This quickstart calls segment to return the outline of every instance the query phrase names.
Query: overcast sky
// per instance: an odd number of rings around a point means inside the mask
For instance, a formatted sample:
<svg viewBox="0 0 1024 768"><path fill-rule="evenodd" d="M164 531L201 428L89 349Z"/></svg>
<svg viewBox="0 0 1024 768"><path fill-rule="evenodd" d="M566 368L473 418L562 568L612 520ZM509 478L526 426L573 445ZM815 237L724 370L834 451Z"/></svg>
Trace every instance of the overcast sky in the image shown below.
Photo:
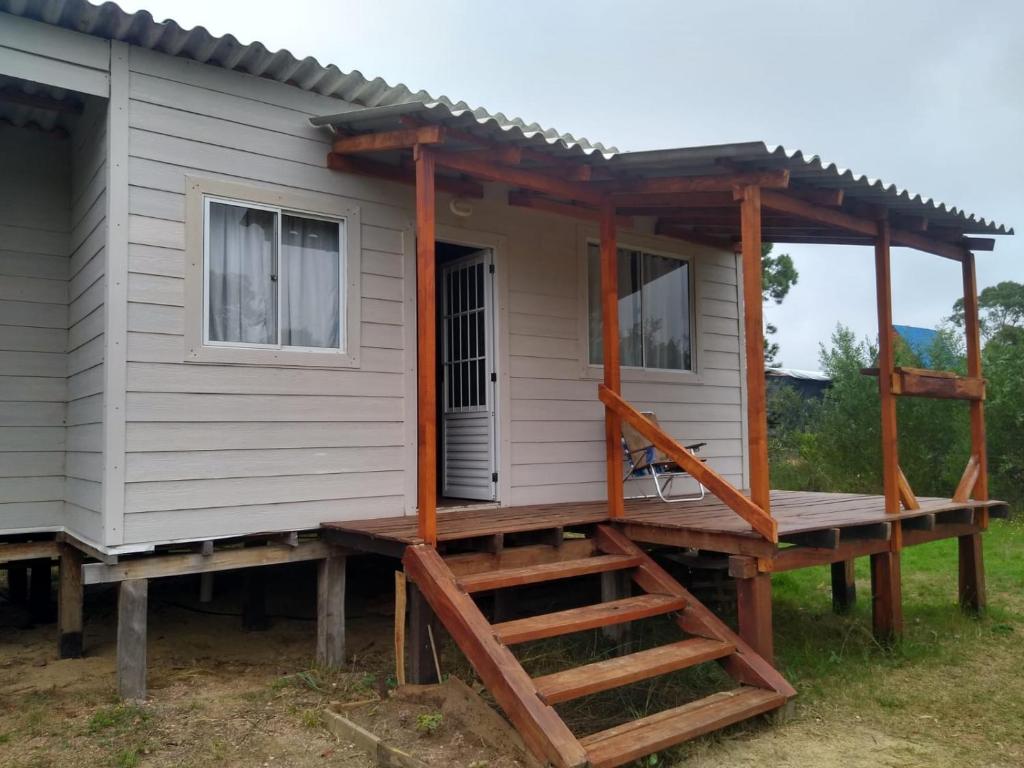
<svg viewBox="0 0 1024 768"><path fill-rule="evenodd" d="M149 0L120 3L129 12L145 7L159 20L171 17L185 27L203 25L215 35L232 33L244 43L257 40L268 46L411 86L629 150L760 140L819 154L826 160L1019 228L1023 236L999 239L995 252L977 254L980 286L1008 279L1024 281L1024 132L1024 3L1017 1L880 0L872 2L757 2L753 0L578 2L487 0L291 0L273 3L196 0ZM834 246L787 246L800 272L800 281L782 306L768 308L767 318L778 325L784 364L816 369L819 344L840 321L864 335L876 335L872 250ZM938 257L895 248L893 258L895 323L933 327L947 315L960 291L959 265Z"/></svg>

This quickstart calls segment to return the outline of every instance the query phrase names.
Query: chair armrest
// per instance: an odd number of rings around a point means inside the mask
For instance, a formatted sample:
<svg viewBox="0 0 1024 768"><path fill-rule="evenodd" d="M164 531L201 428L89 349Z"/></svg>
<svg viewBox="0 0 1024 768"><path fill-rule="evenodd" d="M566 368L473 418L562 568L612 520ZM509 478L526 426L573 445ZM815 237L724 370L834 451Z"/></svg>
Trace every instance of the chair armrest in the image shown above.
<svg viewBox="0 0 1024 768"><path fill-rule="evenodd" d="M695 452L699 451L703 447L707 445L707 442L700 442L683 446L688 450Z"/></svg>

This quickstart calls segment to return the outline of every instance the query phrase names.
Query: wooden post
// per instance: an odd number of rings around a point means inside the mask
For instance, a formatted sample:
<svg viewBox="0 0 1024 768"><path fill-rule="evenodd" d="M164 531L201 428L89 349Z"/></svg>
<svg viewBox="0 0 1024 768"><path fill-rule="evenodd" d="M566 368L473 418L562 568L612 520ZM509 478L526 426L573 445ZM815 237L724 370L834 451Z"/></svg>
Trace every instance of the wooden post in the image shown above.
<svg viewBox="0 0 1024 768"><path fill-rule="evenodd" d="M126 700L144 700L147 694L147 633L148 579L137 579L124 581L119 584L118 602L117 651L117 683L119 696Z"/></svg>
<svg viewBox="0 0 1024 768"><path fill-rule="evenodd" d="M78 549L68 544L62 544L60 550L58 600L58 649L60 658L78 658L82 656L83 648L83 609L82 554Z"/></svg>
<svg viewBox="0 0 1024 768"><path fill-rule="evenodd" d="M317 638L316 661L319 666L336 668L345 665L345 603L346 581L346 556L333 556L318 561L317 622Z"/></svg>
<svg viewBox="0 0 1024 768"><path fill-rule="evenodd" d="M410 580L408 584L409 630L407 640L409 652L409 663L407 667L408 682L412 684L430 684L438 682L431 644L429 627L436 626L435 615L418 587ZM439 639L436 631L434 635L435 641Z"/></svg>
<svg viewBox="0 0 1024 768"><path fill-rule="evenodd" d="M620 570L601 573L601 602L607 602L630 597L632 592L632 580L629 571ZM604 637L620 645L620 653L626 653L631 637L632 622L619 623L602 628L602 633Z"/></svg>
<svg viewBox="0 0 1024 768"><path fill-rule="evenodd" d="M435 157L426 146L416 145L414 152L416 186L417 312L418 333L417 360L417 372L418 508L419 537L427 544L436 545L437 538L436 521L437 474L436 373L436 246Z"/></svg>
<svg viewBox="0 0 1024 768"><path fill-rule="evenodd" d="M856 598L855 561L851 559L831 564L831 574L833 609L836 614L843 614L849 612L855 604Z"/></svg>
<svg viewBox="0 0 1024 768"><path fill-rule="evenodd" d="M621 394L620 343L618 305L618 252L616 236L615 205L607 198L601 205L599 218L600 238L600 262L602 305L602 338L604 385L616 394ZM609 513L611 517L622 517L624 513L624 487L621 418L606 407L605 414L606 457L606 478Z"/></svg>
<svg viewBox="0 0 1024 768"><path fill-rule="evenodd" d="M740 202L744 318L750 489L750 499L761 509L770 514L770 489L767 436L767 422L764 359L761 209L760 187L748 186L739 191Z"/></svg>
<svg viewBox="0 0 1024 768"><path fill-rule="evenodd" d="M883 643L889 643L901 635L903 630L903 617L901 595L901 565L899 552L889 551L871 555L871 568L873 628L876 639Z"/></svg>
<svg viewBox="0 0 1024 768"><path fill-rule="evenodd" d="M770 664L774 664L774 651L771 591L771 575L767 573L759 573L751 578L736 579L738 629L740 637L745 641Z"/></svg>
<svg viewBox="0 0 1024 768"><path fill-rule="evenodd" d="M36 624L47 624L53 620L52 599L52 564L49 558L30 561L29 566L30 579L29 588L29 610L32 621Z"/></svg>
<svg viewBox="0 0 1024 768"><path fill-rule="evenodd" d="M959 601L964 610L977 613L984 609L986 602L986 593L981 532L960 537L958 542L959 564ZM967 252L962 262L967 369L968 376L978 378L982 376L980 325L974 253ZM984 411L984 401L973 400L969 403L972 455L977 459L978 473L971 495L973 499L988 500L987 454ZM988 528L988 509L982 509L975 512L982 529Z"/></svg>
<svg viewBox="0 0 1024 768"><path fill-rule="evenodd" d="M406 684L406 637L407 599L408 591L407 582L404 571L395 570L395 603L394 626L394 649L396 668L396 679L398 687Z"/></svg>

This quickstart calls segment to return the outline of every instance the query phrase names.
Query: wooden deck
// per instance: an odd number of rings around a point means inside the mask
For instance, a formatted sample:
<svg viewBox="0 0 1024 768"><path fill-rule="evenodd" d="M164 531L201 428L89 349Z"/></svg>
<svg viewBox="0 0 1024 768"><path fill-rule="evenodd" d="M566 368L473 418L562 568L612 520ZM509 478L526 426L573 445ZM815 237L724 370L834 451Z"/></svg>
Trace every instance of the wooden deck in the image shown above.
<svg viewBox="0 0 1024 768"><path fill-rule="evenodd" d="M836 550L842 543L889 540L892 521L901 520L906 530L932 534L916 538L943 538L933 534L937 527L949 526L947 533L954 536L962 526L975 526L975 510L988 509L997 516L1006 506L1001 502L956 501L938 498L920 498L920 509L886 515L883 496L874 495L772 491L772 513L778 521L781 544ZM767 542L726 506L711 496L700 502L667 503L641 500L626 501L624 517L616 521L632 540L637 542L699 548L724 553L771 557L783 550ZM437 514L439 543L550 529L582 527L609 520L607 501L556 504L462 510ZM335 541L360 550L400 556L406 546L420 542L415 515L374 519L323 523L323 528ZM918 543L912 534L910 543Z"/></svg>

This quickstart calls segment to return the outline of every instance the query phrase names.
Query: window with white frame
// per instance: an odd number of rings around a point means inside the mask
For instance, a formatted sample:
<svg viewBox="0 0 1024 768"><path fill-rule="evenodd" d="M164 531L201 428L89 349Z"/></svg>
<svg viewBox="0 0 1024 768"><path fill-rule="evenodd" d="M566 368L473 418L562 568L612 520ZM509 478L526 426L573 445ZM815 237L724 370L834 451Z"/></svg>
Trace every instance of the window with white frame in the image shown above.
<svg viewBox="0 0 1024 768"><path fill-rule="evenodd" d="M623 366L647 369L692 371L692 334L691 275L689 262L684 259L620 247L618 251L618 297L620 360ZM588 243L588 298L589 364L603 365L603 329L601 299L600 250L598 244Z"/></svg>
<svg viewBox="0 0 1024 768"><path fill-rule="evenodd" d="M346 220L288 210L280 207L205 196L203 224L204 264L204 303L203 340L205 345L317 352L345 352L346 335Z"/></svg>

